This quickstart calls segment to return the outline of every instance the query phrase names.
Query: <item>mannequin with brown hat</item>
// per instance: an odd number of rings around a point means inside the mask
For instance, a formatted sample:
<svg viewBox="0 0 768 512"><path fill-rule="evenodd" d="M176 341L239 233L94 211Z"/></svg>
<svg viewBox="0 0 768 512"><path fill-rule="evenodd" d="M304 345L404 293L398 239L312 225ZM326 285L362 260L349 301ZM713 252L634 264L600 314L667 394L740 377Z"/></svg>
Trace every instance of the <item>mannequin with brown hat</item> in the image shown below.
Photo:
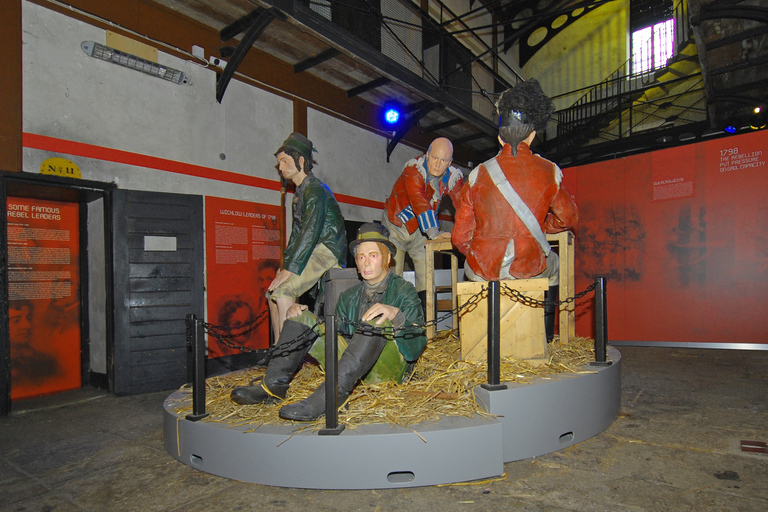
<svg viewBox="0 0 768 512"><path fill-rule="evenodd" d="M296 186L292 207L292 229L285 251L284 264L268 287L267 296L269 300L270 314L275 339L279 339L281 330L288 310L302 294L314 287L328 269L346 266L346 235L343 218L338 204L331 190L312 173L312 153L316 151L311 141L296 131L289 136L275 153L279 171L286 180L291 180Z"/></svg>
<svg viewBox="0 0 768 512"><path fill-rule="evenodd" d="M388 230L380 224L366 223L359 228L357 237L350 245L350 250L363 281L340 294L335 311L338 322L339 342L338 384L339 404L345 402L358 382L376 383L391 380L402 382L414 362L418 359L427 343L423 328L424 319L419 298L414 287L388 268L397 249L389 240ZM324 365L324 338L322 329L315 327L316 318L304 305L295 304L288 312L284 328L263 380L256 385L235 388L231 394L232 401L241 404L256 404L285 398L292 378L307 353ZM325 414L325 393L323 384L303 401L283 406L280 411L281 417L301 421L311 421ZM357 328L364 324L383 329L373 333ZM316 338L310 347L305 343L294 343L295 339Z"/></svg>

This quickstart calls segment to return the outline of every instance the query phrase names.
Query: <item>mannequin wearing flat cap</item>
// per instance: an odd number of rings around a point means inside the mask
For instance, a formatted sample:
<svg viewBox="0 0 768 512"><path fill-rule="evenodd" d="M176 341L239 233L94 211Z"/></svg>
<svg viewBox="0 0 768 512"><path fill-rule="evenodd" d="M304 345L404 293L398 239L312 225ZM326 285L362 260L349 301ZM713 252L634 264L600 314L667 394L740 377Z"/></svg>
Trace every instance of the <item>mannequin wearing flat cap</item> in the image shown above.
<svg viewBox="0 0 768 512"><path fill-rule="evenodd" d="M338 383L339 403L344 403L359 380L375 383L391 380L402 382L410 365L418 359L427 343L423 328L424 319L419 299L414 287L389 268L396 247L388 240L389 231L378 223L366 223L359 228L357 237L349 246L363 281L340 294L335 311L338 320L339 344ZM230 397L238 404L253 404L285 398L292 378L307 353L324 365L324 331L321 326L315 326L317 318L302 305L295 304L290 309L273 357L261 382L253 386L235 388ZM283 406L280 411L281 417L301 421L311 421L325 414L325 393L323 384L303 401ZM295 338L316 338L312 346L289 351L288 355L281 354L280 347L285 344L291 345ZM357 332L356 325L362 323L391 330L376 334Z"/></svg>
<svg viewBox="0 0 768 512"><path fill-rule="evenodd" d="M470 174L456 215L452 238L454 245L466 256L465 276L472 281L548 277L550 286L546 300L557 300L559 260L546 241L545 233L555 233L571 229L578 221L578 211L572 196L563 188L561 170L557 165L531 152L530 146L538 131L543 130L554 109L551 99L546 96L534 78L503 92L497 105L500 120L499 141L503 147L497 156L474 169ZM548 342L554 336L555 306L546 306L545 320Z"/></svg>
<svg viewBox="0 0 768 512"><path fill-rule="evenodd" d="M331 190L312 173L312 154L314 150L312 142L300 133L292 133L275 153L279 170L284 178L292 181L296 187L292 207L292 230L285 250L284 267L278 271L267 292L274 335L278 340L288 310L302 294L314 287L326 271L346 265L346 235L343 218L338 204Z"/></svg>

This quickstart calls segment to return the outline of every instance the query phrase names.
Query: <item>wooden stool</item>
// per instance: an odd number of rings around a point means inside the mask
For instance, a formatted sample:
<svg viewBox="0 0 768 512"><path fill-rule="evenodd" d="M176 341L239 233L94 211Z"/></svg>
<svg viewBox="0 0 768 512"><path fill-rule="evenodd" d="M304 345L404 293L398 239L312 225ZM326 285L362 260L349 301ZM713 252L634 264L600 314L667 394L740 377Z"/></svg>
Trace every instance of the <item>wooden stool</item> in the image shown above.
<svg viewBox="0 0 768 512"><path fill-rule="evenodd" d="M574 258L575 254L574 247L574 236L571 230L559 233L546 235L547 240L556 247L560 259L559 278L559 300L564 300L575 295ZM559 307L559 333L561 342L567 342L575 337L575 303L572 302Z"/></svg>
<svg viewBox="0 0 768 512"><path fill-rule="evenodd" d="M453 312L453 321L452 328L457 330L458 322L458 317L456 310L458 305L457 292L458 270L458 259L456 255L453 251L453 246L450 240L428 240L426 243L426 274L425 278L426 290L426 319L427 323L435 320L436 293L434 279L435 268L434 267L434 257L435 253L440 253L449 254L451 258L451 290L452 294L451 303L451 308ZM437 330L436 325L429 325L426 330L428 340L434 337Z"/></svg>
<svg viewBox="0 0 768 512"><path fill-rule="evenodd" d="M531 298L539 301L544 299L544 293L549 287L547 278L507 280L501 281L500 322L500 356L524 360L536 365L545 364L548 359L548 353L544 322L544 309L540 307L530 307L514 300L504 293L504 286L514 289ZM482 299L474 305L461 310L459 329L461 344L462 359L473 361L487 361L488 301L487 296L488 284L484 282L463 282L458 284L458 298L462 306L478 293L483 292Z"/></svg>

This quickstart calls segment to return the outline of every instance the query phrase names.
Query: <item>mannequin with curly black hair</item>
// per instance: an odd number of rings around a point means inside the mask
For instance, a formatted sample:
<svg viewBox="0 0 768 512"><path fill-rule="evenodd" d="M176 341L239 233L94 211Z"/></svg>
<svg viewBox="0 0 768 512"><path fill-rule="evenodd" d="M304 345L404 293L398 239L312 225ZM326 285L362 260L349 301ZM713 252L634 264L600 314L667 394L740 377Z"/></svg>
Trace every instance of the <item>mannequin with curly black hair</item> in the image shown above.
<svg viewBox="0 0 768 512"><path fill-rule="evenodd" d="M554 111L554 106L552 100L544 94L537 80L531 79L503 92L496 105L499 116L499 135L502 144L510 144L514 156L517 154L517 147L520 142L526 141L533 132L534 137L537 132L542 132L546 127L547 121Z"/></svg>
<svg viewBox="0 0 768 512"><path fill-rule="evenodd" d="M453 244L466 256L465 275L469 280L482 281L547 277L550 285L548 298L557 298L559 260L546 241L545 233L555 233L571 229L579 218L574 200L562 185L562 172L557 165L531 152L530 146L538 132L543 131L554 109L551 99L544 94L537 80L531 79L504 92L497 103L500 124L499 139L502 149L496 157L475 168L470 174L456 215L452 238ZM548 342L553 338L554 320L554 307L545 314Z"/></svg>

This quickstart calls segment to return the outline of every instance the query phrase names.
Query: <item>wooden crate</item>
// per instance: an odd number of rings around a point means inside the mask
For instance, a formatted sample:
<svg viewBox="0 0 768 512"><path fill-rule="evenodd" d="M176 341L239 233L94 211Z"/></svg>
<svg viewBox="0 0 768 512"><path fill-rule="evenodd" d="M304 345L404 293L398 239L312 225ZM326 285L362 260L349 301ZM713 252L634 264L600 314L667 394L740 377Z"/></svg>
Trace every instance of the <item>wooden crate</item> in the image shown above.
<svg viewBox="0 0 768 512"><path fill-rule="evenodd" d="M558 254L560 262L559 281L559 300L562 301L576 294L575 286L574 267L575 259L574 236L570 230L555 234L547 234L546 237ZM560 341L565 343L575 338L575 305L573 301L560 306L559 311L559 331Z"/></svg>
<svg viewBox="0 0 768 512"><path fill-rule="evenodd" d="M530 361L534 364L542 364L547 361L548 355L544 321L544 311L542 307L529 307L514 300L504 293L504 286L517 290L523 294L536 300L543 300L545 291L548 287L548 280L544 278L532 279L510 280L501 281L500 322L500 340L501 356ZM458 302L461 307L482 290L482 298L476 305L461 309L459 317L459 332L461 343L462 359L473 361L483 361L487 360L488 292L488 284L483 282L462 282L457 284Z"/></svg>

